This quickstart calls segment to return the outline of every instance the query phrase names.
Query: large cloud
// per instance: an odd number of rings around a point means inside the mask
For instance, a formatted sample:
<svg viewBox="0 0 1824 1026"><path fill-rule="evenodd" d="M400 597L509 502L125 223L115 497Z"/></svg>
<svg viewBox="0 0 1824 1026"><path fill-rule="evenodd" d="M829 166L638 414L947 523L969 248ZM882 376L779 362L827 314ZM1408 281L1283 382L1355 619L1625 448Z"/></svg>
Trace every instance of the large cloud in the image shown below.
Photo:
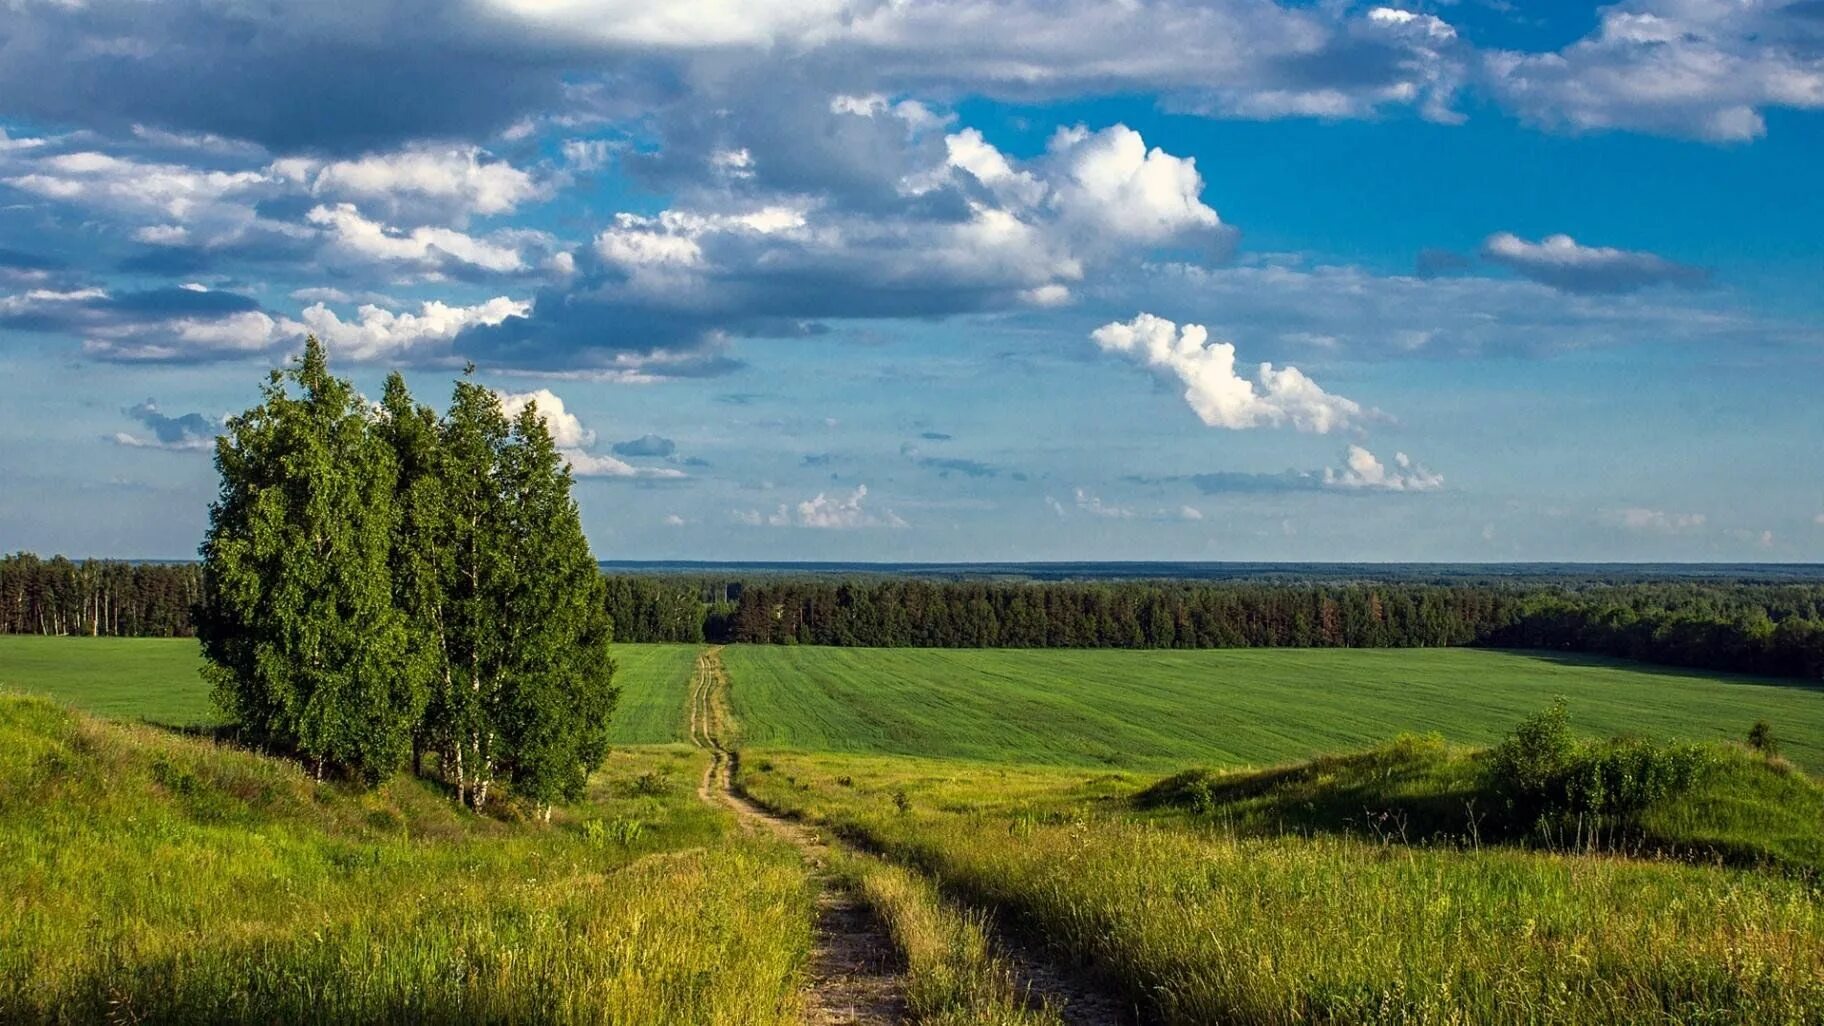
<svg viewBox="0 0 1824 1026"><path fill-rule="evenodd" d="M1739 142L1765 133L1765 108L1824 109L1824 10L1813 0L1630 0L1602 9L1595 31L1556 53L1492 52L1485 57L1483 75L1495 97L1533 121L1577 130L1630 129L1723 142Z"/></svg>
<svg viewBox="0 0 1824 1026"><path fill-rule="evenodd" d="M915 317L1059 305L1090 269L1163 245L1218 246L1227 236L1220 218L1201 198L1202 181L1193 162L1151 147L1126 126L1059 131L1043 157L1016 163L968 129L944 136L940 147L920 147L917 141L944 122L859 97L829 113L838 122L892 120L901 139L912 138L890 200L876 195L867 208L774 190L764 159L755 158L754 177L702 198L704 207L675 207L650 215L621 213L571 260L576 277L540 292L530 317L470 331L461 342L472 351L503 362L595 365L609 372L687 373L719 358L721 341L736 335L796 335L819 332L825 319Z"/></svg>
<svg viewBox="0 0 1824 1026"><path fill-rule="evenodd" d="M1184 397L1205 425L1231 429L1290 426L1302 431L1324 434L1358 424L1368 415L1357 402L1327 392L1295 367L1276 368L1270 363L1260 363L1254 382L1236 373L1236 350L1232 343L1211 340L1202 325L1177 323L1144 312L1128 322L1112 322L1095 330L1090 337L1103 350L1123 355L1162 375L1175 378L1185 386Z"/></svg>
<svg viewBox="0 0 1824 1026"><path fill-rule="evenodd" d="M1199 110L1244 116L1361 116L1388 105L1422 104L1440 114L1460 74L1454 34L1438 19L1376 9L1310 8L1253 0L1154 0L1126 5L1087 0L949 0L915 4L857 0L758 0L748 3L606 0L382 0L360 5L226 5L204 0L90 0L81 4L26 2L0 6L0 90L14 115L115 130L137 123L256 140L276 147L357 151L409 139L482 137L530 115L605 93L616 112L647 111L684 91L704 92L741 65L803 66L833 90L934 89L1022 98L1096 93L1167 92Z"/></svg>

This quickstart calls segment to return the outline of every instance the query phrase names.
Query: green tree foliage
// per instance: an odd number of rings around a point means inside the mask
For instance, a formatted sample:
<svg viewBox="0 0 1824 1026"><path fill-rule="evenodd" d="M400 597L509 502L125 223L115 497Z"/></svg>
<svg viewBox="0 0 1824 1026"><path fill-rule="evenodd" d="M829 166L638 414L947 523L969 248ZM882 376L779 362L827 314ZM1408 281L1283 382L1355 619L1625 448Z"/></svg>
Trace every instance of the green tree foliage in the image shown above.
<svg viewBox="0 0 1824 1026"><path fill-rule="evenodd" d="M203 547L204 585L198 627L218 701L237 723L274 743L294 748L321 769L328 763L369 781L385 776L403 760L424 699L406 668L407 642L402 615L394 604L389 566L396 518L394 457L374 431L371 415L350 384L329 375L324 348L313 338L289 371L273 373L263 390L264 402L229 421L215 451L220 487Z"/></svg>
<svg viewBox="0 0 1824 1026"><path fill-rule="evenodd" d="M502 539L511 585L502 594L501 620L508 625L502 653L502 681L492 713L516 792L548 809L552 801L579 797L588 771L607 751L606 727L616 699L608 650L612 628L603 603L603 583L587 544L571 494L571 475L535 405L529 403L512 424L509 444L502 450L501 475L508 513Z"/></svg>
<svg viewBox="0 0 1824 1026"><path fill-rule="evenodd" d="M412 399L401 376L389 376L377 410L328 372L323 348L313 338L294 367L269 379L262 404L231 420L216 453L223 486L204 548L204 588L197 621L219 702L235 721L256 736L371 782L400 766L408 749L418 770L429 753L463 802L480 810L501 779L521 798L542 807L579 795L588 772L604 757L615 696L608 647L612 633L603 584L582 531L567 468L535 408L508 424L496 395L464 374L443 417Z"/></svg>

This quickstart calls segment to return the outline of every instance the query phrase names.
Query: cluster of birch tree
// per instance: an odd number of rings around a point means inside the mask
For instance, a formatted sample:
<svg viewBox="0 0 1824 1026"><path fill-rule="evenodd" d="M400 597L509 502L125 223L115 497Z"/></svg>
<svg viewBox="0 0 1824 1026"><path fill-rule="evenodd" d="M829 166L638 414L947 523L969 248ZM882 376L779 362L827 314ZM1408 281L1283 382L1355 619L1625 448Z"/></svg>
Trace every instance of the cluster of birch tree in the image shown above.
<svg viewBox="0 0 1824 1026"><path fill-rule="evenodd" d="M534 405L508 420L495 393L463 375L444 414L414 401L399 373L389 377L377 406L329 371L324 347L313 337L290 368L270 375L260 404L229 420L215 452L221 488L202 550L204 574L197 628L219 704L244 731L268 744L291 749L316 768L375 782L406 765L447 778L459 801L480 810L502 786L548 813L552 802L576 797L607 749L607 726L615 701L603 583L581 528L568 468Z"/></svg>

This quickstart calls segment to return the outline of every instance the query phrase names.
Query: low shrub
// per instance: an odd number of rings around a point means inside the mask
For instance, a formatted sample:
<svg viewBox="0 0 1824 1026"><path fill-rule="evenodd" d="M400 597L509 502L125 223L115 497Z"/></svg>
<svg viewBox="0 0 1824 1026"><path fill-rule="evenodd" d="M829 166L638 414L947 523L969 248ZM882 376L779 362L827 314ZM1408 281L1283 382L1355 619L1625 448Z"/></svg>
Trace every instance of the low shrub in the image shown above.
<svg viewBox="0 0 1824 1026"><path fill-rule="evenodd" d="M1572 736L1565 704L1560 700L1547 710L1523 721L1490 753L1487 765L1491 788L1520 816L1587 815L1632 818L1654 803L1679 796L1691 790L1710 761L1709 753L1700 745L1633 738L1578 740Z"/></svg>

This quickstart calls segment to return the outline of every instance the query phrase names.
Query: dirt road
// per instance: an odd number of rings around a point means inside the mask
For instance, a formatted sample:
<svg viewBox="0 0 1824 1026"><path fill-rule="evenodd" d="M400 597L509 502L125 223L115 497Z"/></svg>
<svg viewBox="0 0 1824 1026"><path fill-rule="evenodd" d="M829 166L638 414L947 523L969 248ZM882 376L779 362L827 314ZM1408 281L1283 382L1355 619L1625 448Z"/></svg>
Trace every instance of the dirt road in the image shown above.
<svg viewBox="0 0 1824 1026"><path fill-rule="evenodd" d="M899 956L882 924L854 895L824 874L833 842L813 828L770 811L744 797L733 787L735 721L727 706L727 680L717 647L710 647L698 657L690 703L690 735L692 743L711 752L712 762L698 788L702 800L731 808L745 829L768 832L798 847L816 874L821 888L810 978L806 994L807 1024L890 1024L905 1021L904 983ZM1129 1026L1137 1017L1105 994L1082 983L1082 974L1057 965L1029 949L1001 938L999 952L1012 968L1018 991L1056 1010L1067 1026Z"/></svg>

